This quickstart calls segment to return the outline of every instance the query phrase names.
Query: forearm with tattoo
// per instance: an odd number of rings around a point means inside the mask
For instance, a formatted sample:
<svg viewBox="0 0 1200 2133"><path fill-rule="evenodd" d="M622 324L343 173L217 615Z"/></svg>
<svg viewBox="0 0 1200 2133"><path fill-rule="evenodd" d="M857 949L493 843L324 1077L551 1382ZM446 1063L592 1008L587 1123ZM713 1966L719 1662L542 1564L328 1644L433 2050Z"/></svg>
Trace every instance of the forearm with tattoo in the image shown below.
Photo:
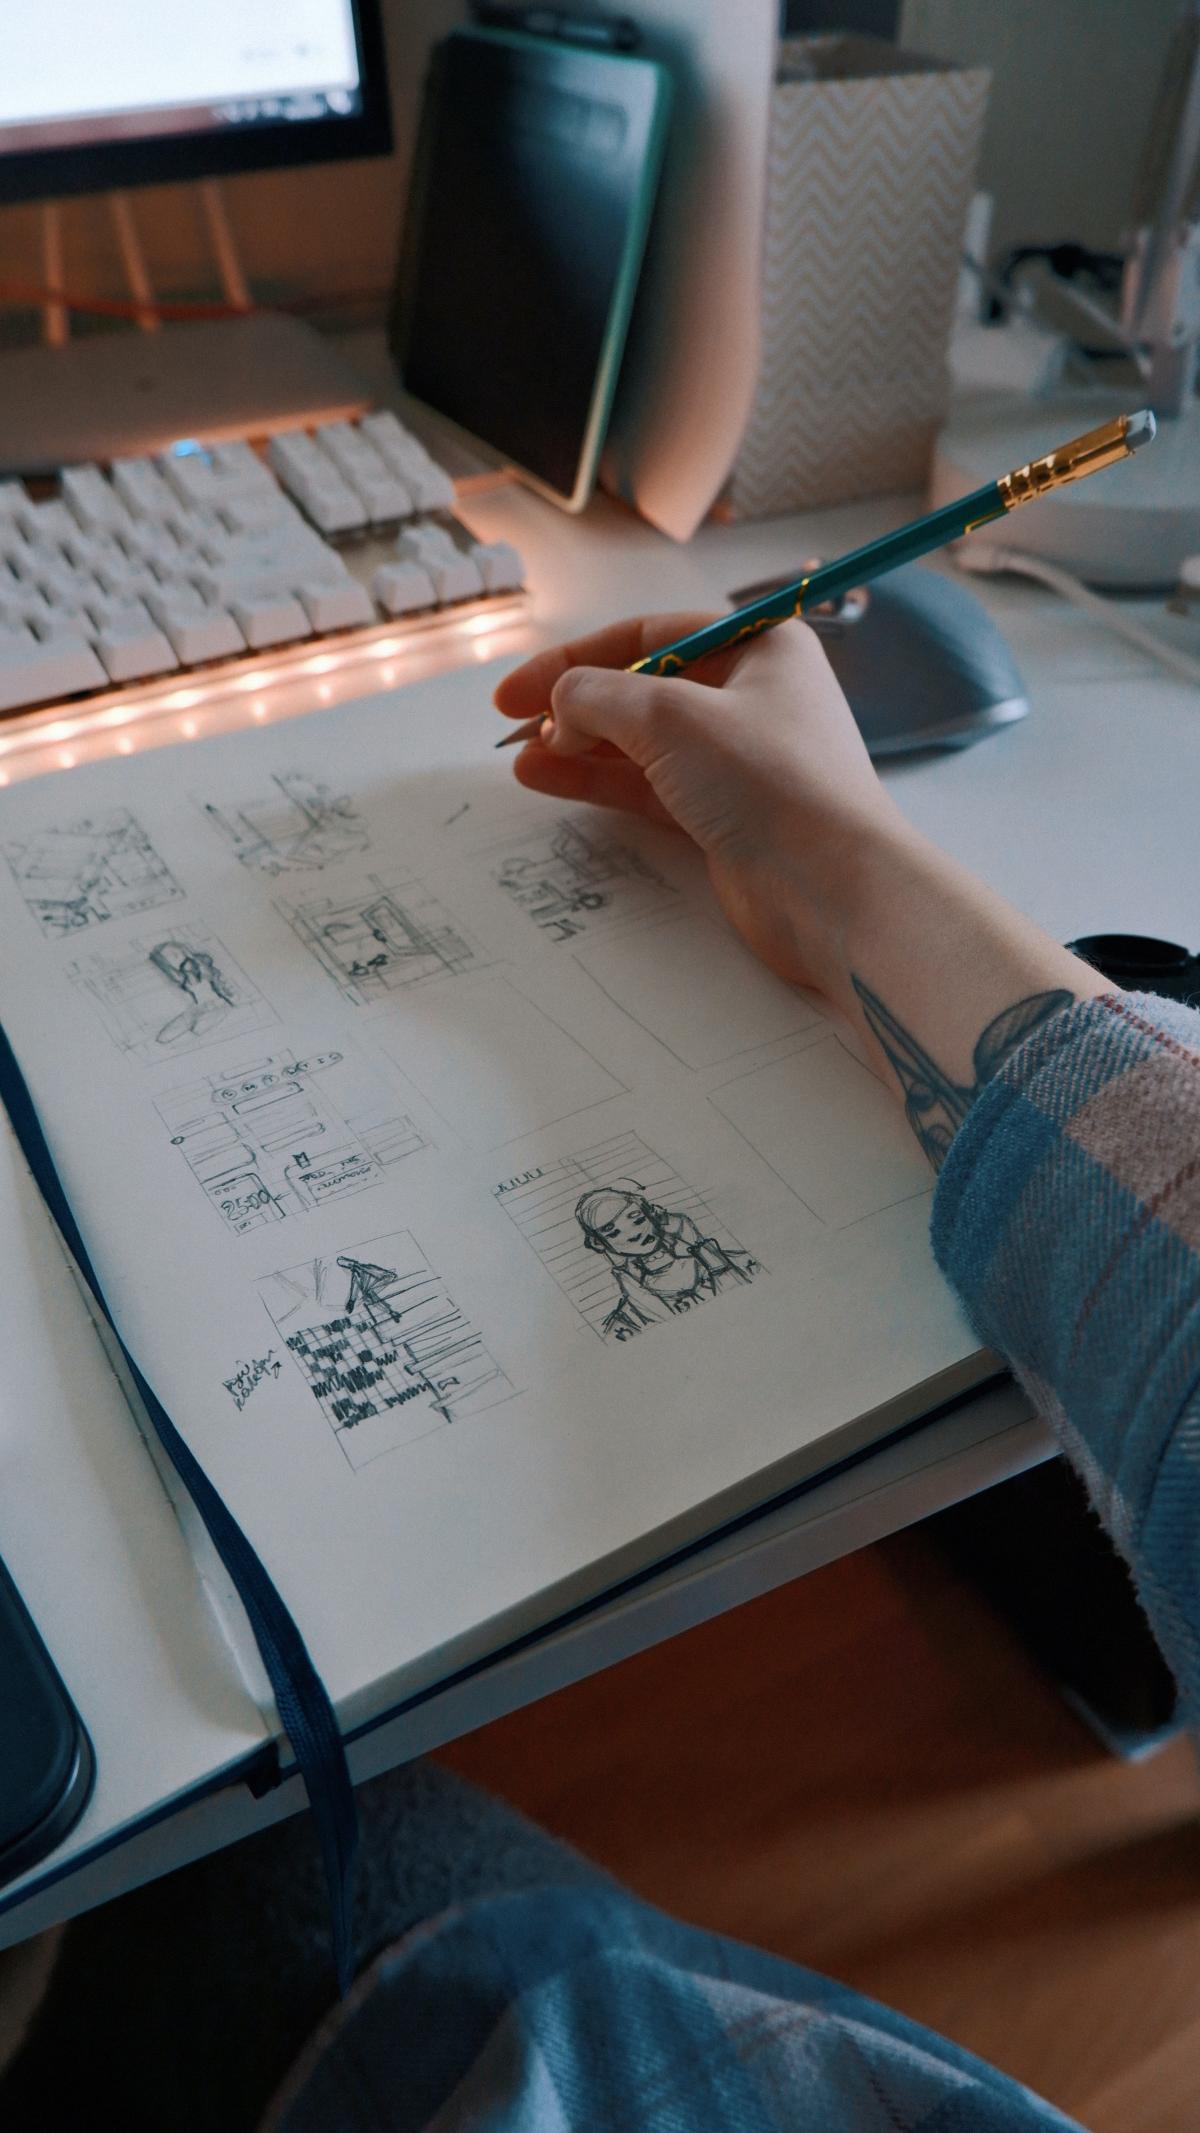
<svg viewBox="0 0 1200 2133"><path fill-rule="evenodd" d="M1014 1051L1033 1030L1071 1004L1075 996L1063 987L1033 994L1013 1003L986 1025L973 1050L974 1081L960 1085L946 1074L876 995L853 973L852 982L866 1021L888 1059L903 1092L907 1120L931 1163L939 1169L967 1112L985 1084L994 1077Z"/></svg>

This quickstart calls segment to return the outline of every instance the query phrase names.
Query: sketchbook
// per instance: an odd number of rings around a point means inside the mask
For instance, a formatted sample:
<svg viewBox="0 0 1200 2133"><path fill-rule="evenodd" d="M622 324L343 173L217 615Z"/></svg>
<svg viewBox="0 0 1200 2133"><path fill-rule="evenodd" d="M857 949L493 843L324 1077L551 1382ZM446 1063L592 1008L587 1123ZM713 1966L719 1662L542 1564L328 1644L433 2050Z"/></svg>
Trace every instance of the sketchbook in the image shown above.
<svg viewBox="0 0 1200 2133"><path fill-rule="evenodd" d="M346 1731L361 1726L995 1374L933 1264L927 1236L932 1177L892 1098L817 1004L761 969L724 922L696 855L665 831L521 792L493 747L492 674L477 668L319 715L47 777L0 795L0 1014L37 1104L62 1181L127 1347L254 1545L297 1620ZM270 1730L273 1722L237 1605L199 1555L214 1607ZM88 1368L112 1391L100 1339Z"/></svg>

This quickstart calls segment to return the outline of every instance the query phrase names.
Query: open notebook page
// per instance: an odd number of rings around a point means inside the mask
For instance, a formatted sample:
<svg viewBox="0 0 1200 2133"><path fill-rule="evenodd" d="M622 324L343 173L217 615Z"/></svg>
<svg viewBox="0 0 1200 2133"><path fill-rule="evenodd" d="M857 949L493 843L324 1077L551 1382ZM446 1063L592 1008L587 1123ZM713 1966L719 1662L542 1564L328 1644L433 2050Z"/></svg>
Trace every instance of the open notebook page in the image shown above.
<svg viewBox="0 0 1200 2133"><path fill-rule="evenodd" d="M0 1013L35 1095L62 1177L127 1343L278 1582L348 1727L598 1592L992 1371L933 1266L926 1236L932 1178L890 1097L808 1000L762 971L725 926L695 855L669 834L522 793L494 752L489 672L475 669L301 721L49 777L0 796Z"/></svg>

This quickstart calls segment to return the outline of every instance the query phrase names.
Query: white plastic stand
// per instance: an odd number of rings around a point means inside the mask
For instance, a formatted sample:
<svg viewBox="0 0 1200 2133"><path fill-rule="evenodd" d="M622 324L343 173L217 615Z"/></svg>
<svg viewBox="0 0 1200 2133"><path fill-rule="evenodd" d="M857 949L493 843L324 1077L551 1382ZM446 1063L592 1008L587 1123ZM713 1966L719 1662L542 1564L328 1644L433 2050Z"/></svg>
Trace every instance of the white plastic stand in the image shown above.
<svg viewBox="0 0 1200 2133"><path fill-rule="evenodd" d="M65 346L19 349L0 355L0 475L52 472L64 465L155 452L184 437L212 443L298 425L350 418L367 410L371 397L349 365L307 323L280 313L256 312L243 318L168 325L154 335L132 329L69 341Z"/></svg>
<svg viewBox="0 0 1200 2133"><path fill-rule="evenodd" d="M1132 458L1078 483L1060 489L986 527L988 546L1009 546L1043 558L1097 586L1116 590L1169 591L1177 585L1183 560L1200 551L1200 405L1194 403L1187 415L1161 419L1155 443ZM1122 412L1132 412L1139 403L1136 383L1121 392L1054 393L1042 398L1007 390L974 397L958 408L939 439L932 475L932 503L943 504Z"/></svg>
<svg viewBox="0 0 1200 2133"><path fill-rule="evenodd" d="M61 466L154 452L184 437L212 443L294 426L352 418L368 409L372 397L345 360L309 324L285 314L256 310L219 189L212 181L200 186L200 199L227 306L240 316L162 326L129 195L115 194L109 204L136 320L127 330L69 339L69 308L60 293L64 284L61 216L54 202L42 211L43 268L48 293L43 306L43 345L0 354L0 476L53 473Z"/></svg>

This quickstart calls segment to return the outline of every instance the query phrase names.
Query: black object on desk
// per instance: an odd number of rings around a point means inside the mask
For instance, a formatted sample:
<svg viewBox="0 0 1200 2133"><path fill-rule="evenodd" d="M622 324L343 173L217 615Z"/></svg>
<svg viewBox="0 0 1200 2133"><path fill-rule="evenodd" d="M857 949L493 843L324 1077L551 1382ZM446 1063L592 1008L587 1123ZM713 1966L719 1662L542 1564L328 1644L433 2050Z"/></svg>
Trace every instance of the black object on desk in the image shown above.
<svg viewBox="0 0 1200 2133"><path fill-rule="evenodd" d="M4 1564L0 1560L0 1886L16 1878L63 1841L84 1810L94 1783L95 1765L90 1739Z"/></svg>
<svg viewBox="0 0 1200 2133"><path fill-rule="evenodd" d="M1141 935L1107 934L1080 937L1066 946L1123 990L1152 993L1184 1004L1200 1004L1200 954L1194 954L1179 944Z"/></svg>

